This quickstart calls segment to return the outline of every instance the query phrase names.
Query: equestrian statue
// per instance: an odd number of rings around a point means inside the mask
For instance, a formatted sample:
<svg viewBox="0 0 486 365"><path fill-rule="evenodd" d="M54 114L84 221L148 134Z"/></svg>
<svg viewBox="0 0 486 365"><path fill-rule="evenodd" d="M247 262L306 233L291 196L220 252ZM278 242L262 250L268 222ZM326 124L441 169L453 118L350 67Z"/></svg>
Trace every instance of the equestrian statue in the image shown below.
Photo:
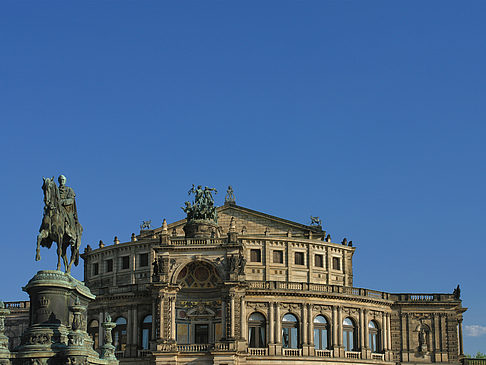
<svg viewBox="0 0 486 365"><path fill-rule="evenodd" d="M57 270L61 271L61 257L64 263L65 271L69 275L73 262L76 267L79 262L79 251L83 229L78 220L74 190L66 185L66 178L63 174L58 177L59 187L54 183L54 177L50 178L43 178L43 182L42 189L44 193L44 214L37 238L36 261L40 261L40 246L50 248L53 242L57 242L57 253L58 257ZM68 262L67 250L69 246L71 249L71 256Z"/></svg>

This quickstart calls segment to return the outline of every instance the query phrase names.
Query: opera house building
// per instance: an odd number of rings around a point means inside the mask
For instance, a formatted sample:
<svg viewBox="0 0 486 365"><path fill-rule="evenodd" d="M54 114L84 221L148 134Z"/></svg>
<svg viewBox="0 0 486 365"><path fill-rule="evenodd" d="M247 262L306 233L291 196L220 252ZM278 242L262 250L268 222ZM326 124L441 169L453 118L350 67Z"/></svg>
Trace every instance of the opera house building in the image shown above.
<svg viewBox="0 0 486 365"><path fill-rule="evenodd" d="M350 241L334 242L317 219L309 226L238 206L230 190L223 205L207 212L208 216L195 216L202 191L194 204L186 203L187 219L169 223L164 220L157 229L147 224L126 243L115 239L113 244L106 245L101 242L97 248L87 247L81 256L84 260L84 283L97 298L88 305L87 329L96 351L103 345L104 337L101 325L108 313L116 324L112 332L116 356L121 364L216 364L220 365L241 364L375 364L460 363L462 356L462 314L466 309L462 307L458 288L452 293L390 293L353 286L353 259L356 249ZM12 312L7 322L12 347L16 345L29 303L7 303Z"/></svg>

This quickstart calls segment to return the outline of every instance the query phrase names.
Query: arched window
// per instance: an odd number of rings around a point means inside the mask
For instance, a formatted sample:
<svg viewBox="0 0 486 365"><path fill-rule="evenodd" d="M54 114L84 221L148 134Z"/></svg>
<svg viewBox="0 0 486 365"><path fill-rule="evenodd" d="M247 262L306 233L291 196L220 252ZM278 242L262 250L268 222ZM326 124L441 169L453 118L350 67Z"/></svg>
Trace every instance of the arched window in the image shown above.
<svg viewBox="0 0 486 365"><path fill-rule="evenodd" d="M91 338L93 341L93 348L96 349L99 347L99 324L97 320L95 319L89 323L88 329L88 333Z"/></svg>
<svg viewBox="0 0 486 365"><path fill-rule="evenodd" d="M380 351L380 346L379 329L378 325L374 320L370 321L368 326L369 334L369 346L371 350L371 351L375 353Z"/></svg>
<svg viewBox="0 0 486 365"><path fill-rule="evenodd" d="M149 347L149 341L151 340L152 320L152 315L148 315L144 317L141 328L142 349L148 349Z"/></svg>
<svg viewBox="0 0 486 365"><path fill-rule="evenodd" d="M116 351L124 351L126 346L127 340L127 322L125 318L123 317L119 317L115 320L116 326L113 331L113 339L114 343L113 343L116 349Z"/></svg>
<svg viewBox="0 0 486 365"><path fill-rule="evenodd" d="M350 318L345 318L343 321L343 343L345 351L352 351L356 350L356 327L352 319Z"/></svg>
<svg viewBox="0 0 486 365"><path fill-rule="evenodd" d="M266 347L266 324L265 317L261 313L255 312L250 315L248 323L248 331L249 329L248 338L249 348L259 348Z"/></svg>
<svg viewBox="0 0 486 365"><path fill-rule="evenodd" d="M297 318L293 315L289 313L284 316L282 322L282 342L284 348L298 348L298 339L299 333L298 329L299 325Z"/></svg>
<svg viewBox="0 0 486 365"><path fill-rule="evenodd" d="M318 315L314 320L314 342L315 348L320 350L329 348L329 326L328 322L324 316Z"/></svg>

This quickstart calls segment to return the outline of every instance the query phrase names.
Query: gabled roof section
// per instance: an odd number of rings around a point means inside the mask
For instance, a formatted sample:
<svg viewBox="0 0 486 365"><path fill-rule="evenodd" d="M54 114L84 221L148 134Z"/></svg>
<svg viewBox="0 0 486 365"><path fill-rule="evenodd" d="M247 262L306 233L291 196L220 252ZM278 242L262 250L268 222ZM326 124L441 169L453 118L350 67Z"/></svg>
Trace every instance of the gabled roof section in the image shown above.
<svg viewBox="0 0 486 365"><path fill-rule="evenodd" d="M239 234L256 235L265 235L286 234L289 232L294 236L298 236L307 234L311 231L318 234L323 232L321 227L306 225L264 213L240 206L233 203L227 203L217 208L218 218L218 224L220 227L220 234L225 234L228 230L231 218L234 217L236 222L236 229ZM172 233L175 228L177 235L184 235L182 228L186 224L186 219L182 219L168 225L169 233ZM156 228L155 233L159 232L162 228Z"/></svg>

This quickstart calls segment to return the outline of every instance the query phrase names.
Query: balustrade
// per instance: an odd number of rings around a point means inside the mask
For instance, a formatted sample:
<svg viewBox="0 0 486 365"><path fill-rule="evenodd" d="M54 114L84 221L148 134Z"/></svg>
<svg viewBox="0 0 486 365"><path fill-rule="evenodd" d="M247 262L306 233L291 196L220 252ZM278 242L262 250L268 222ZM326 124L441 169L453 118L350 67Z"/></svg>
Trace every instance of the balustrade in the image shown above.
<svg viewBox="0 0 486 365"><path fill-rule="evenodd" d="M333 356L333 350L317 350L316 348L315 352L315 356L318 357L325 357L332 358Z"/></svg>
<svg viewBox="0 0 486 365"><path fill-rule="evenodd" d="M210 350L212 345L208 344L187 344L185 345L177 345L177 350L180 352L206 352Z"/></svg>
<svg viewBox="0 0 486 365"><path fill-rule="evenodd" d="M373 360L379 360L384 361L384 354L374 353L371 354Z"/></svg>
<svg viewBox="0 0 486 365"><path fill-rule="evenodd" d="M361 352L353 351L345 351L345 357L349 359L360 359L361 357Z"/></svg>
<svg viewBox="0 0 486 365"><path fill-rule="evenodd" d="M250 355L257 356L266 356L268 353L268 349L266 348L249 348L248 351Z"/></svg>
<svg viewBox="0 0 486 365"><path fill-rule="evenodd" d="M302 349L283 349L283 355L286 356L293 356L297 357L302 356Z"/></svg>
<svg viewBox="0 0 486 365"><path fill-rule="evenodd" d="M305 283L298 283L279 281L249 281L248 284L250 289L266 289L287 290L306 291L326 293L340 293L357 296L379 299L416 302L417 301L447 301L455 299L452 294L392 294L363 288L345 287L337 285Z"/></svg>

